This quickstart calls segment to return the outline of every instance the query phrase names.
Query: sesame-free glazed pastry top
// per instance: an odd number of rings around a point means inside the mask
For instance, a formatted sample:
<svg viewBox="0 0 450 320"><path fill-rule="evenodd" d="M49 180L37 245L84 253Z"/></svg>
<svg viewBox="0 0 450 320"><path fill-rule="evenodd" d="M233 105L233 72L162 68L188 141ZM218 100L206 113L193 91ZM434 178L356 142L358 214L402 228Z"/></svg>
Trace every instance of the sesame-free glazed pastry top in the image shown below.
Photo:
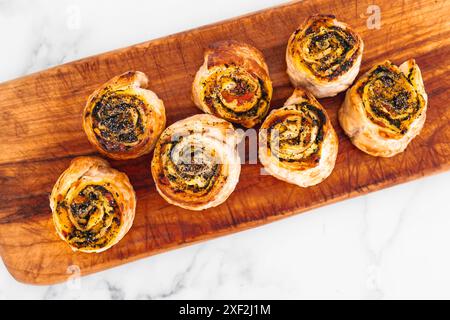
<svg viewBox="0 0 450 320"><path fill-rule="evenodd" d="M230 123L212 115L202 114L193 116L177 122L168 127L162 134L155 148L151 168L152 175L157 189L161 196L168 202L186 209L195 210L201 210L216 206L224 202L234 190L240 176L240 159L237 149L239 137Z"/></svg>
<svg viewBox="0 0 450 320"><path fill-rule="evenodd" d="M165 127L166 120L164 104L155 93L147 89L148 79L144 73L137 71L130 71L112 78L91 94L84 109L83 116L83 127L90 142L103 154L113 159L122 160L136 158L148 153L152 150L159 136Z"/></svg>
<svg viewBox="0 0 450 320"><path fill-rule="evenodd" d="M52 210L53 221L58 235L75 251L90 253L105 251L120 241L128 231L132 225L135 214L136 200L134 191L126 174L120 172L110 167L107 161L96 157L78 157L73 160L68 169L64 171L55 184L50 197L50 206Z"/></svg>
<svg viewBox="0 0 450 320"><path fill-rule="evenodd" d="M352 83L358 74L362 58L364 44L359 35L346 24L337 20L333 15L313 15L306 20L304 24L297 29L291 36L289 40L286 53L287 71L291 81L295 87L301 87L305 88L318 98L334 96L348 88Z"/></svg>
<svg viewBox="0 0 450 320"><path fill-rule="evenodd" d="M302 187L306 187L318 184L328 177L334 168L338 150L338 139L326 111L314 97L307 91L297 88L282 108L273 110L262 124L259 134L259 158L267 172L279 179Z"/></svg>
<svg viewBox="0 0 450 320"><path fill-rule="evenodd" d="M427 103L427 95L425 91L420 69L412 58L398 67L387 60L374 66L353 85L351 89L347 91L345 99L339 113L339 123L354 145L363 151L374 156L391 157L404 151L412 139L418 135L422 129L426 119Z"/></svg>
<svg viewBox="0 0 450 320"><path fill-rule="evenodd" d="M194 103L202 110L231 122L250 128L261 122L268 112L273 90L268 68L260 51L245 43L230 40L213 43L206 51L204 57L204 63L198 71L195 77L192 88Z"/></svg>

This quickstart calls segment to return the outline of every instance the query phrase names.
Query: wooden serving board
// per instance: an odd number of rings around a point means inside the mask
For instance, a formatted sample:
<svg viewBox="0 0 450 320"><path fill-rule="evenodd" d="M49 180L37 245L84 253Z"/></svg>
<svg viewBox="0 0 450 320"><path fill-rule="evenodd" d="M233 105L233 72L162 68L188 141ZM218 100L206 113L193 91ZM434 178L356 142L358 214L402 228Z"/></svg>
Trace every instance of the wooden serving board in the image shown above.
<svg viewBox="0 0 450 320"><path fill-rule="evenodd" d="M449 102L450 28L450 1L442 0L399 1L377 0L381 10L381 29L367 28L367 9L371 1L346 1L318 0L291 3L238 18L77 61L1 84L0 89L1 130L0 175L0 255L9 270L18 281L36 284L49 284L67 280L67 266L78 265L83 275L99 271L143 257L260 225L307 210L442 171L450 169L450 113ZM203 50L212 42L225 39L244 40L262 50L268 63L274 85L273 106L281 106L293 90L288 81L284 56L288 37L306 17L315 13L333 14L354 27L362 36L365 42L362 72L379 60L389 59L398 64L414 56L422 70L429 99L427 122L421 135L415 139L404 153L390 159L373 158L355 148L344 135L337 122L336 113L344 95L320 100L328 110L340 139L340 148L335 170L327 180L318 186L304 189L282 182L270 176L260 174L261 165L243 165L238 187L224 205L202 212L192 212L167 204L156 191L150 172L150 155L135 160L122 162L113 161L112 166L128 174L137 193L138 203L134 225L125 238L116 246L102 254L73 253L56 235L52 224L48 198L54 183L75 156L95 154L81 127L81 112L88 96L98 85L127 70L141 70L151 77L151 87L165 102L169 124L199 112L191 101L191 86L195 73L203 61Z"/></svg>

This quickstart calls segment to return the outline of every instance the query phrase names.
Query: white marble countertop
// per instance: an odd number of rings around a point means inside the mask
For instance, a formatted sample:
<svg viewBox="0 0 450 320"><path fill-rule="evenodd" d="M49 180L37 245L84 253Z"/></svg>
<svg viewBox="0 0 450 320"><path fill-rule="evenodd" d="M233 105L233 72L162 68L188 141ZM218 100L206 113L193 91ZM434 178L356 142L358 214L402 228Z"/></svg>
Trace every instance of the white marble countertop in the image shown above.
<svg viewBox="0 0 450 320"><path fill-rule="evenodd" d="M0 299L15 298L87 298L137 299L179 298L184 299L237 298L299 299L307 298L450 298L450 210L447 202L450 195L450 173L444 173L316 210L259 228L152 257L59 285L38 287L16 283L0 261ZM0 33L3 46L0 52L0 82L80 58L140 42L271 6L283 2L275 0L199 0L129 1L84 0L44 1L0 0ZM125 24L116 24L117 19L126 15L133 17Z"/></svg>

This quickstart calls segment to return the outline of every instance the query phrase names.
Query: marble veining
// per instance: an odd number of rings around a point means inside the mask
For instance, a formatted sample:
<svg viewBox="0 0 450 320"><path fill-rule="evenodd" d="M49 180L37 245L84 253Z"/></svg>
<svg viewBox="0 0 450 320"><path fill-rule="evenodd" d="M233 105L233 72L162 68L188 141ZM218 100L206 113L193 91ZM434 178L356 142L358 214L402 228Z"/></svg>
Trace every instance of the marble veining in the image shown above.
<svg viewBox="0 0 450 320"><path fill-rule="evenodd" d="M447 200L450 195L450 173L444 173L335 204L258 228L144 259L103 272L80 278L69 274L67 283L51 286L30 286L16 282L9 274L4 265L0 262L0 299L18 298L31 299L205 299L257 298L280 299L344 298L379 299L402 298L450 298L450 231L450 217ZM155 38L278 4L284 1L267 0L239 1L200 0L196 1L167 0L158 2L128 1L124 11L123 2L75 0L52 1L0 0L0 27L4 51L0 49L0 81L5 81L80 58ZM126 19L127 23L116 23L119 18Z"/></svg>

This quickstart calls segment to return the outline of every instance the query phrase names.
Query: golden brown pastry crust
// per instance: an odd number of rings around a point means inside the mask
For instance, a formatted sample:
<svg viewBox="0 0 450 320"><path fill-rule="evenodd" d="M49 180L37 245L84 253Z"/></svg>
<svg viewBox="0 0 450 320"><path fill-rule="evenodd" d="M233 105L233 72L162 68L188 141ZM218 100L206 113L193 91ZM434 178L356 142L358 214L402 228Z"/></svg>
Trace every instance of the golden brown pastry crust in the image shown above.
<svg viewBox="0 0 450 320"><path fill-rule="evenodd" d="M164 104L155 93L147 89L148 79L144 73L137 71L129 71L110 80L95 91L89 98L83 112L83 127L90 142L103 154L113 159L122 160L136 158L148 153L152 150L159 136L165 127L166 120Z"/></svg>
<svg viewBox="0 0 450 320"><path fill-rule="evenodd" d="M326 111L312 95L303 89L296 89L293 94L286 102L284 107L273 110L268 116L262 125L259 134L259 159L268 173L279 179L302 187L306 187L318 184L328 177L334 168L338 150L338 139Z"/></svg>
<svg viewBox="0 0 450 320"><path fill-rule="evenodd" d="M268 68L260 51L247 44L229 40L215 43L208 48L205 53L204 63L198 71L194 80L192 88L194 102L202 111L219 117L231 122L250 128L261 122L268 112L273 90Z"/></svg>
<svg viewBox="0 0 450 320"><path fill-rule="evenodd" d="M362 40L359 35L355 32L346 24L336 20L334 16L330 15L313 15L306 20L304 24L297 29L291 36L288 43L286 54L287 72L294 87L302 87L308 90L315 96L319 98L334 96L348 88L352 83L358 74L362 58L364 45Z"/></svg>
<svg viewBox="0 0 450 320"><path fill-rule="evenodd" d="M134 219L136 203L135 193L126 174L120 172L110 167L107 161L96 157L78 157L73 160L68 168L58 179L52 191L50 198L50 206L52 210L53 220L58 235L75 251L90 253L105 251L120 241L131 227Z"/></svg>
<svg viewBox="0 0 450 320"><path fill-rule="evenodd" d="M234 190L240 176L240 159L237 151L238 135L230 123L213 115L201 114L177 122L167 128L161 136L155 148L151 169L152 175L159 193L169 203L191 210L201 210L216 206L224 202Z"/></svg>
<svg viewBox="0 0 450 320"><path fill-rule="evenodd" d="M423 127L426 118L427 102L427 95L425 91L420 70L414 60L410 59L398 67L394 65L388 60L376 65L364 75L348 90L343 104L339 112L339 123L349 137L354 145L363 151L374 156L391 157L404 151L412 139L419 134Z"/></svg>

